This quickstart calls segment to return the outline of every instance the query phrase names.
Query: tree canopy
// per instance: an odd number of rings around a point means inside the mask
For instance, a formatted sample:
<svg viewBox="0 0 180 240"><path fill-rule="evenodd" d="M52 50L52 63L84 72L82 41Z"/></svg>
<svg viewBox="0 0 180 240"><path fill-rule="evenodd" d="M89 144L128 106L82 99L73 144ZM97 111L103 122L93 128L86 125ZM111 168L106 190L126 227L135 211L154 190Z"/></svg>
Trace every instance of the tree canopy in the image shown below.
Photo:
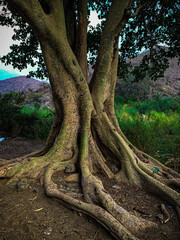
<svg viewBox="0 0 180 240"><path fill-rule="evenodd" d="M180 57L180 19L179 15L180 7L180 0L163 0L159 1L139 0L135 0L132 5L131 10L127 10L129 15L127 17L128 19L120 35L119 46L119 54L118 77L125 79L130 75L134 76L134 81L142 80L148 76L154 80L162 76L169 65L168 58ZM41 50L37 38L30 27L17 12L13 10L11 6L4 1L0 1L1 10L0 15L0 24L3 26L8 26L14 28L14 35L11 39L20 41L10 46L11 52L0 58L1 61L6 64L10 64L15 68L19 69L20 71L28 67L28 65L37 67L37 70L28 75L43 79L48 77ZM108 0L101 1L88 1L88 19L91 11L95 11L102 23L95 26L89 25L87 36L87 42L88 64L95 65L97 55L100 41L106 17L112 2ZM74 52L76 43L78 23L78 0L73 0L70 5L65 1L65 7L70 9L72 21L71 25L69 20L69 28L73 31L71 33L74 43L72 44ZM130 62L126 62L127 59L136 57L138 53L139 53L145 50L150 50L150 55L143 58L141 63L133 68ZM48 5L48 1L42 2L45 9ZM165 48L159 47L163 45L167 47ZM67 12L67 18L69 16Z"/></svg>
<svg viewBox="0 0 180 240"><path fill-rule="evenodd" d="M121 69L126 70L124 64L127 57L134 56L145 47L150 49L150 55L144 59L140 67L132 70L135 74L135 80L140 80L146 75L146 71L150 69L150 75L155 79L167 65L163 57L169 57L179 56L178 22L179 1L115 0L110 1L64 0L7 0L0 3L7 3L1 14L1 23L12 26L16 28L14 38L20 40L20 46L12 45L12 52L1 60L21 69L27 67L27 63L34 65L38 64L36 76L42 77L47 73L51 86L53 99L56 113L52 127L44 147L38 152L7 162L0 163L0 177L9 179L8 184L21 181L37 180L42 183L47 196L59 199L68 207L84 213L91 216L108 229L116 239L129 240L143 239L150 229L157 239L161 239L158 227L156 223L140 217L130 212L111 196L111 189L105 189L106 182L112 180L121 185L145 189L172 204L180 218L180 174L165 166L155 159L135 147L124 135L118 123L114 109L114 94L117 77L119 59L119 74L124 74ZM61 178L66 180L67 174L77 183L82 195L77 197L64 191L55 181L53 177L55 173ZM96 29L91 28L87 35L88 17L91 10L96 10L102 22ZM87 48L90 57L89 62L93 57L94 70L90 85L87 81ZM170 45L167 52L160 48L160 52L155 50L161 42ZM16 14L15 9L25 22ZM119 36L121 43L119 48Z"/></svg>

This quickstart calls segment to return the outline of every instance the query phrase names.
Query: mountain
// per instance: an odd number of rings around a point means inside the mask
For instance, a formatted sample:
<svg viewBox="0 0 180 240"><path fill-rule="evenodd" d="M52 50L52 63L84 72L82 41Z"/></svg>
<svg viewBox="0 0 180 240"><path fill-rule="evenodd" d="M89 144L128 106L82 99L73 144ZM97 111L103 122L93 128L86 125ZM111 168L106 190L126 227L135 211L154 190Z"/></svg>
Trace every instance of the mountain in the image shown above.
<svg viewBox="0 0 180 240"><path fill-rule="evenodd" d="M1 80L0 83L0 93L6 93L10 91L20 92L23 91L27 91L28 89L32 89L32 91L36 91L40 86L42 82L38 80L31 78L26 78L26 76L19 76L17 77L9 78L5 80Z"/></svg>
<svg viewBox="0 0 180 240"><path fill-rule="evenodd" d="M115 94L120 95L126 98L129 97L134 97L139 99L143 98L148 99L146 98L151 98L159 94L163 97L171 97L175 98L180 97L180 68L178 62L178 58L169 59L169 68L165 72L164 77L157 79L159 80L153 81L148 79L138 83L127 82L123 82L121 79L117 79ZM43 96L44 97L39 100L42 105L52 106L53 104L51 91L50 86L47 82L42 82L29 77L28 79L24 76L20 76L12 78L0 81L0 93L5 93L11 91L9 90L16 91L25 91L26 95L30 95L30 91ZM135 66L139 64L144 56L149 54L149 51L144 51L136 57L130 60L133 66ZM93 70L91 66L88 70L88 83L93 75ZM1 69L0 72L1 74Z"/></svg>
<svg viewBox="0 0 180 240"><path fill-rule="evenodd" d="M5 79L14 77L19 76L18 74L9 72L5 70L1 69L0 70L0 81Z"/></svg>
<svg viewBox="0 0 180 240"><path fill-rule="evenodd" d="M39 104L42 106L47 106L51 108L54 108L51 91L50 84L46 82L37 80L32 78L26 78L26 76L17 76L19 77L10 78L5 80L1 80L0 83L0 93L7 93L10 91L21 92L23 91L26 97L26 99L25 99L27 104L33 106L35 102L41 103Z"/></svg>
<svg viewBox="0 0 180 240"><path fill-rule="evenodd" d="M50 109L54 109L54 105L52 95L50 84L49 84L46 82L41 82L40 86L37 90L32 92L30 88L29 90L24 92L26 97L26 100L27 104L33 106L35 102L37 102L42 106L46 106L52 108Z"/></svg>
<svg viewBox="0 0 180 240"><path fill-rule="evenodd" d="M120 79L117 80L116 91L116 95L121 95L125 97L135 97L139 99L144 98L151 98L159 94L163 97L172 97L179 98L180 96L180 68L178 60L177 56L176 58L169 58L169 68L165 70L164 77L159 78L155 81L148 79L138 83L127 82L125 83ZM134 58L132 59L128 59L127 62L131 62L132 66L137 66L141 62L143 57L150 54L150 53L149 49L148 51L144 51L143 53L139 54ZM161 48L165 48L167 47L163 47Z"/></svg>

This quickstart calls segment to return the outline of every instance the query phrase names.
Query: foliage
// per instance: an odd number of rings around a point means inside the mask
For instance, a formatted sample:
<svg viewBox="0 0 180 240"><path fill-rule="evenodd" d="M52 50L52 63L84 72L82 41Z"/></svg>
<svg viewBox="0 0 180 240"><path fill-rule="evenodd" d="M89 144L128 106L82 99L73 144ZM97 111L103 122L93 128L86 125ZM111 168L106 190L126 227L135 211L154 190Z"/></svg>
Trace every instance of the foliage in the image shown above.
<svg viewBox="0 0 180 240"><path fill-rule="evenodd" d="M48 76L46 68L40 48L39 43L37 39L30 26L25 22L21 16L4 1L0 1L0 6L2 6L0 13L0 25L5 26L12 27L14 30L14 34L12 37L13 40L16 41L12 46L10 46L11 51L6 55L1 57L0 59L5 65L9 65L9 64L21 71L24 69L28 68L28 64L29 65L33 67L36 66L37 68L36 72L31 71L28 76L29 77L36 77L40 79L48 78Z"/></svg>
<svg viewBox="0 0 180 240"><path fill-rule="evenodd" d="M150 99L140 102L135 99L125 99L119 96L115 96L115 108L118 121L123 131L127 137L135 146L157 158L165 164L171 156L178 157L178 151L180 139L180 125L179 121L180 107L180 99L162 98L157 95L154 99ZM33 107L24 104L24 100L23 93L17 93L11 92L0 96L0 130L11 136L19 136L28 138L45 140L47 138L55 113L54 111L45 106L41 107L39 103L35 103Z"/></svg>
<svg viewBox="0 0 180 240"><path fill-rule="evenodd" d="M32 92L27 96L27 100L30 100L34 102L39 102L40 100L41 97L42 99L43 95L41 94L39 94Z"/></svg>
<svg viewBox="0 0 180 240"><path fill-rule="evenodd" d="M143 79L147 76L154 80L163 75L165 70L168 66L168 58L176 57L180 57L179 32L179 20L180 0L162 0L158 1L142 0L134 0L128 22L125 26L120 36L120 55L118 73L119 77L126 79L129 71L133 77L134 81L138 81ZM37 71L33 72L30 72L29 76L34 76L42 79L48 77L47 71L44 62L38 41L28 24L24 22L22 18L12 9L4 1L0 1L0 5L3 6L0 12L0 24L4 26L11 26L14 30L13 40L17 40L20 42L14 44L10 47L11 52L0 58L1 61L6 64L10 64L15 68L21 70L28 67L28 63L32 66L37 66ZM88 59L89 63L94 64L96 59L104 25L104 20L106 19L108 11L111 5L112 1L106 0L90 0L88 3L88 8L89 12L92 10L97 12L99 18L103 21L95 27L90 26L88 34ZM150 49L150 54L142 59L142 61L139 66L132 67L130 63L126 64L126 59L135 57L140 52L145 49ZM162 43L169 47L168 50L158 46ZM78 7L77 1L71 1L76 4L75 9L79 8ZM73 12L76 14L77 10Z"/></svg>
<svg viewBox="0 0 180 240"><path fill-rule="evenodd" d="M89 30L87 34L87 38L88 54L88 63L92 65L93 66L94 66L94 62L95 63L98 52L98 48L99 46L100 40L102 33L102 28L100 24L96 24L98 25L95 27L91 26L90 25Z"/></svg>
<svg viewBox="0 0 180 240"><path fill-rule="evenodd" d="M180 129L179 115L180 111L180 99L161 98L159 97L152 99L148 99L147 101L137 102L129 99L125 100L120 97L116 97L115 104L115 108L118 121L122 130L129 140L138 148L151 155L155 157L164 163L168 162L169 156L180 157L179 155Z"/></svg>
<svg viewBox="0 0 180 240"><path fill-rule="evenodd" d="M21 111L22 116L24 116L25 121L23 126L24 128L22 131L22 133L24 137L33 138L38 138L44 140L46 140L53 122L54 116L55 116L55 112L51 109L46 106L42 107L41 108L39 103L35 103L33 107L27 105L22 108Z"/></svg>
<svg viewBox="0 0 180 240"><path fill-rule="evenodd" d="M163 77L165 71L169 66L168 58L178 57L180 56L179 31L179 22L180 0L163 0L159 1L135 0L131 10L131 14L128 21L120 35L119 63L118 68L118 76L123 79L133 78L133 81L137 82L148 78L155 80L160 77ZM90 57L88 62L92 63L96 57L104 23L103 21L102 24L95 27L90 27L89 33L90 39L88 47ZM148 49L150 50L137 66L132 66L131 62L126 62L126 60L137 56L137 54ZM104 19L105 17L111 1L108 1L107 9L101 8L101 4L97 7L95 0L91 9L96 10L100 19ZM162 44L167 47L161 47ZM97 2L103 2L102 0Z"/></svg>
<svg viewBox="0 0 180 240"><path fill-rule="evenodd" d="M135 15L134 19L130 17L128 22L123 30L120 35L121 43L120 49L119 70L119 74L122 78L126 78L127 72L134 76L134 81L138 81L145 78L147 76L154 80L155 80L159 77L163 77L164 71L169 67L168 58L180 57L179 28L180 21L179 23L180 0L170 0L150 1L138 0L133 2L133 6ZM132 67L130 63L126 64L126 59L136 57L138 53L145 49L150 49L149 54L144 57L141 62L138 66ZM137 14L135 13L138 7L140 12ZM159 47L162 45L168 46L168 48Z"/></svg>
<svg viewBox="0 0 180 240"><path fill-rule="evenodd" d="M4 132L9 136L13 136L14 137L18 136L35 139L40 139L45 140L49 134L50 128L52 124L55 113L54 111L45 106L44 107L40 107L39 103L35 103L33 107L27 105L23 105L20 101L21 97L21 93L11 92L0 96L0 106L1 104L0 113L0 130Z"/></svg>
<svg viewBox="0 0 180 240"><path fill-rule="evenodd" d="M136 110L141 114L147 114L151 111L153 110L157 112L162 112L167 113L170 111L180 113L180 99L165 98L161 98L161 96L157 94L153 99L147 99L146 101L142 99L141 101L137 101L137 99L135 98L126 98L126 99L120 96L115 96L115 108L119 107L121 103L122 104L128 104L128 106Z"/></svg>
<svg viewBox="0 0 180 240"><path fill-rule="evenodd" d="M12 92L5 94L4 95L0 94L0 107L1 105L0 112L0 130L5 132L13 134L13 129L16 128L16 121L19 120L22 102L23 101L21 93L17 93Z"/></svg>
<svg viewBox="0 0 180 240"><path fill-rule="evenodd" d="M24 104L25 96L23 92L16 92L10 91L9 93L3 94L0 93L0 100L2 104L3 102L3 101L7 103L7 104L11 104L13 103L15 105L22 105Z"/></svg>
<svg viewBox="0 0 180 240"><path fill-rule="evenodd" d="M122 79L119 81L118 80L117 86L115 90L117 95L119 95L125 99L130 98L136 99L139 100L144 99L142 98L147 99L150 94L150 91L151 81L148 81L150 80L146 78L144 81L138 82L139 83L133 81L132 77L128 75L129 76L126 80Z"/></svg>

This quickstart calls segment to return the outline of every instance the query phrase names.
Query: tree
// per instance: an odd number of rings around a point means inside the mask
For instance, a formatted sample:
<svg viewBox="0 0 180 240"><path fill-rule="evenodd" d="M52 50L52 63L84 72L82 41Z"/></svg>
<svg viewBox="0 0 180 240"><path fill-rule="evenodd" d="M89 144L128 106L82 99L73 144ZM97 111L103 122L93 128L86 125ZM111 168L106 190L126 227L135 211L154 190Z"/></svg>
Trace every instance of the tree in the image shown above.
<svg viewBox="0 0 180 240"><path fill-rule="evenodd" d="M143 7L150 9L160 6L161 1L153 1L153 7L151 1L145 1L143 5L139 5L142 1L123 0L103 1L89 1L90 6L101 7L101 17L106 17L101 38L93 76L90 85L87 84L87 45L88 5L87 0L82 1L42 0L6 0L10 7L18 12L22 16L32 29L40 44L51 85L56 114L49 136L43 149L36 153L1 166L0 171L0 177L10 178L9 183L23 179L42 179L47 196L54 197L62 200L69 207L85 213L93 217L104 226L118 239L137 239L142 236L147 229L156 227L154 223L140 218L128 212L115 202L105 190L99 176L100 172L108 179L114 178L118 183L129 184L144 188L162 197L175 206L180 216L180 196L176 189L180 187L180 177L178 173L166 167L155 159L135 148L126 138L119 127L114 110L114 91L117 77L118 55L118 42L119 36L132 15L136 16ZM71 163L75 164L80 179L83 192L83 200L73 198L60 191L52 179L53 172L61 172ZM152 170L154 165L160 171L155 179ZM102 11L105 6L107 11ZM163 5L163 10L168 8Z"/></svg>

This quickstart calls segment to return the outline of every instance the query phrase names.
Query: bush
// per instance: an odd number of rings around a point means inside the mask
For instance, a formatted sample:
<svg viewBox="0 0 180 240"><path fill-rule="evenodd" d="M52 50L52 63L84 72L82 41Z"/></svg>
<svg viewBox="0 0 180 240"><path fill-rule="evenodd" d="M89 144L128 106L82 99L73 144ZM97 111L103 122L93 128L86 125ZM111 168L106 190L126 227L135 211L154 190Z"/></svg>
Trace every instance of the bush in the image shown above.
<svg viewBox="0 0 180 240"><path fill-rule="evenodd" d="M156 98L145 101L138 102L134 99L124 99L116 95L115 100L115 111L120 126L122 130L127 137L135 146L165 163L167 162L170 156L179 157L180 127L180 99L162 98L158 96ZM39 103L35 103L33 107L25 105L23 93L17 93L12 92L2 95L0 93L0 131L14 137L19 136L34 139L40 139L45 140L48 135L56 112L47 107L41 107Z"/></svg>
<svg viewBox="0 0 180 240"><path fill-rule="evenodd" d="M41 108L40 105L36 104L34 104L34 107L28 106L28 105L23 107L21 110L21 112L24 117L25 122L23 130L20 135L28 138L38 138L44 140L46 139L49 133L55 115L55 111L47 107L46 106Z"/></svg>
<svg viewBox="0 0 180 240"><path fill-rule="evenodd" d="M11 93L3 94L5 95L0 94L0 107L1 105L0 112L0 130L4 132L9 135L13 135L15 130L16 128L17 130L17 123L20 117L21 117L21 113L20 113L24 99L23 95L22 93L18 93L10 92Z"/></svg>
<svg viewBox="0 0 180 240"><path fill-rule="evenodd" d="M0 131L5 132L9 136L15 137L19 136L34 139L40 139L45 140L48 135L55 115L55 111L47 107L40 108L39 103L35 103L33 107L27 105L23 105L24 103L24 99L23 94L11 92L7 94L0 95L0 106L1 104L0 113Z"/></svg>
<svg viewBox="0 0 180 240"><path fill-rule="evenodd" d="M118 98L119 99L115 99L115 109L117 118L120 126L122 130L126 136L136 147L157 158L164 163L169 160L167 156L174 156L175 158L179 157L179 153L180 131L180 124L179 120L180 106L180 99L160 98L150 99L146 102L144 101L142 102L126 101L127 103L120 104L123 100Z"/></svg>
<svg viewBox="0 0 180 240"><path fill-rule="evenodd" d="M140 114L144 114L148 113L152 110L154 110L158 112L169 112L169 110L174 111L172 112L178 111L176 112L180 113L180 99L165 98L161 98L158 94L156 97L152 99L148 99L145 101L146 100L137 101L137 99L134 99L130 98L124 99L120 96L116 96L115 99L115 107L121 107L118 105L128 103L128 106L133 108L137 110Z"/></svg>

